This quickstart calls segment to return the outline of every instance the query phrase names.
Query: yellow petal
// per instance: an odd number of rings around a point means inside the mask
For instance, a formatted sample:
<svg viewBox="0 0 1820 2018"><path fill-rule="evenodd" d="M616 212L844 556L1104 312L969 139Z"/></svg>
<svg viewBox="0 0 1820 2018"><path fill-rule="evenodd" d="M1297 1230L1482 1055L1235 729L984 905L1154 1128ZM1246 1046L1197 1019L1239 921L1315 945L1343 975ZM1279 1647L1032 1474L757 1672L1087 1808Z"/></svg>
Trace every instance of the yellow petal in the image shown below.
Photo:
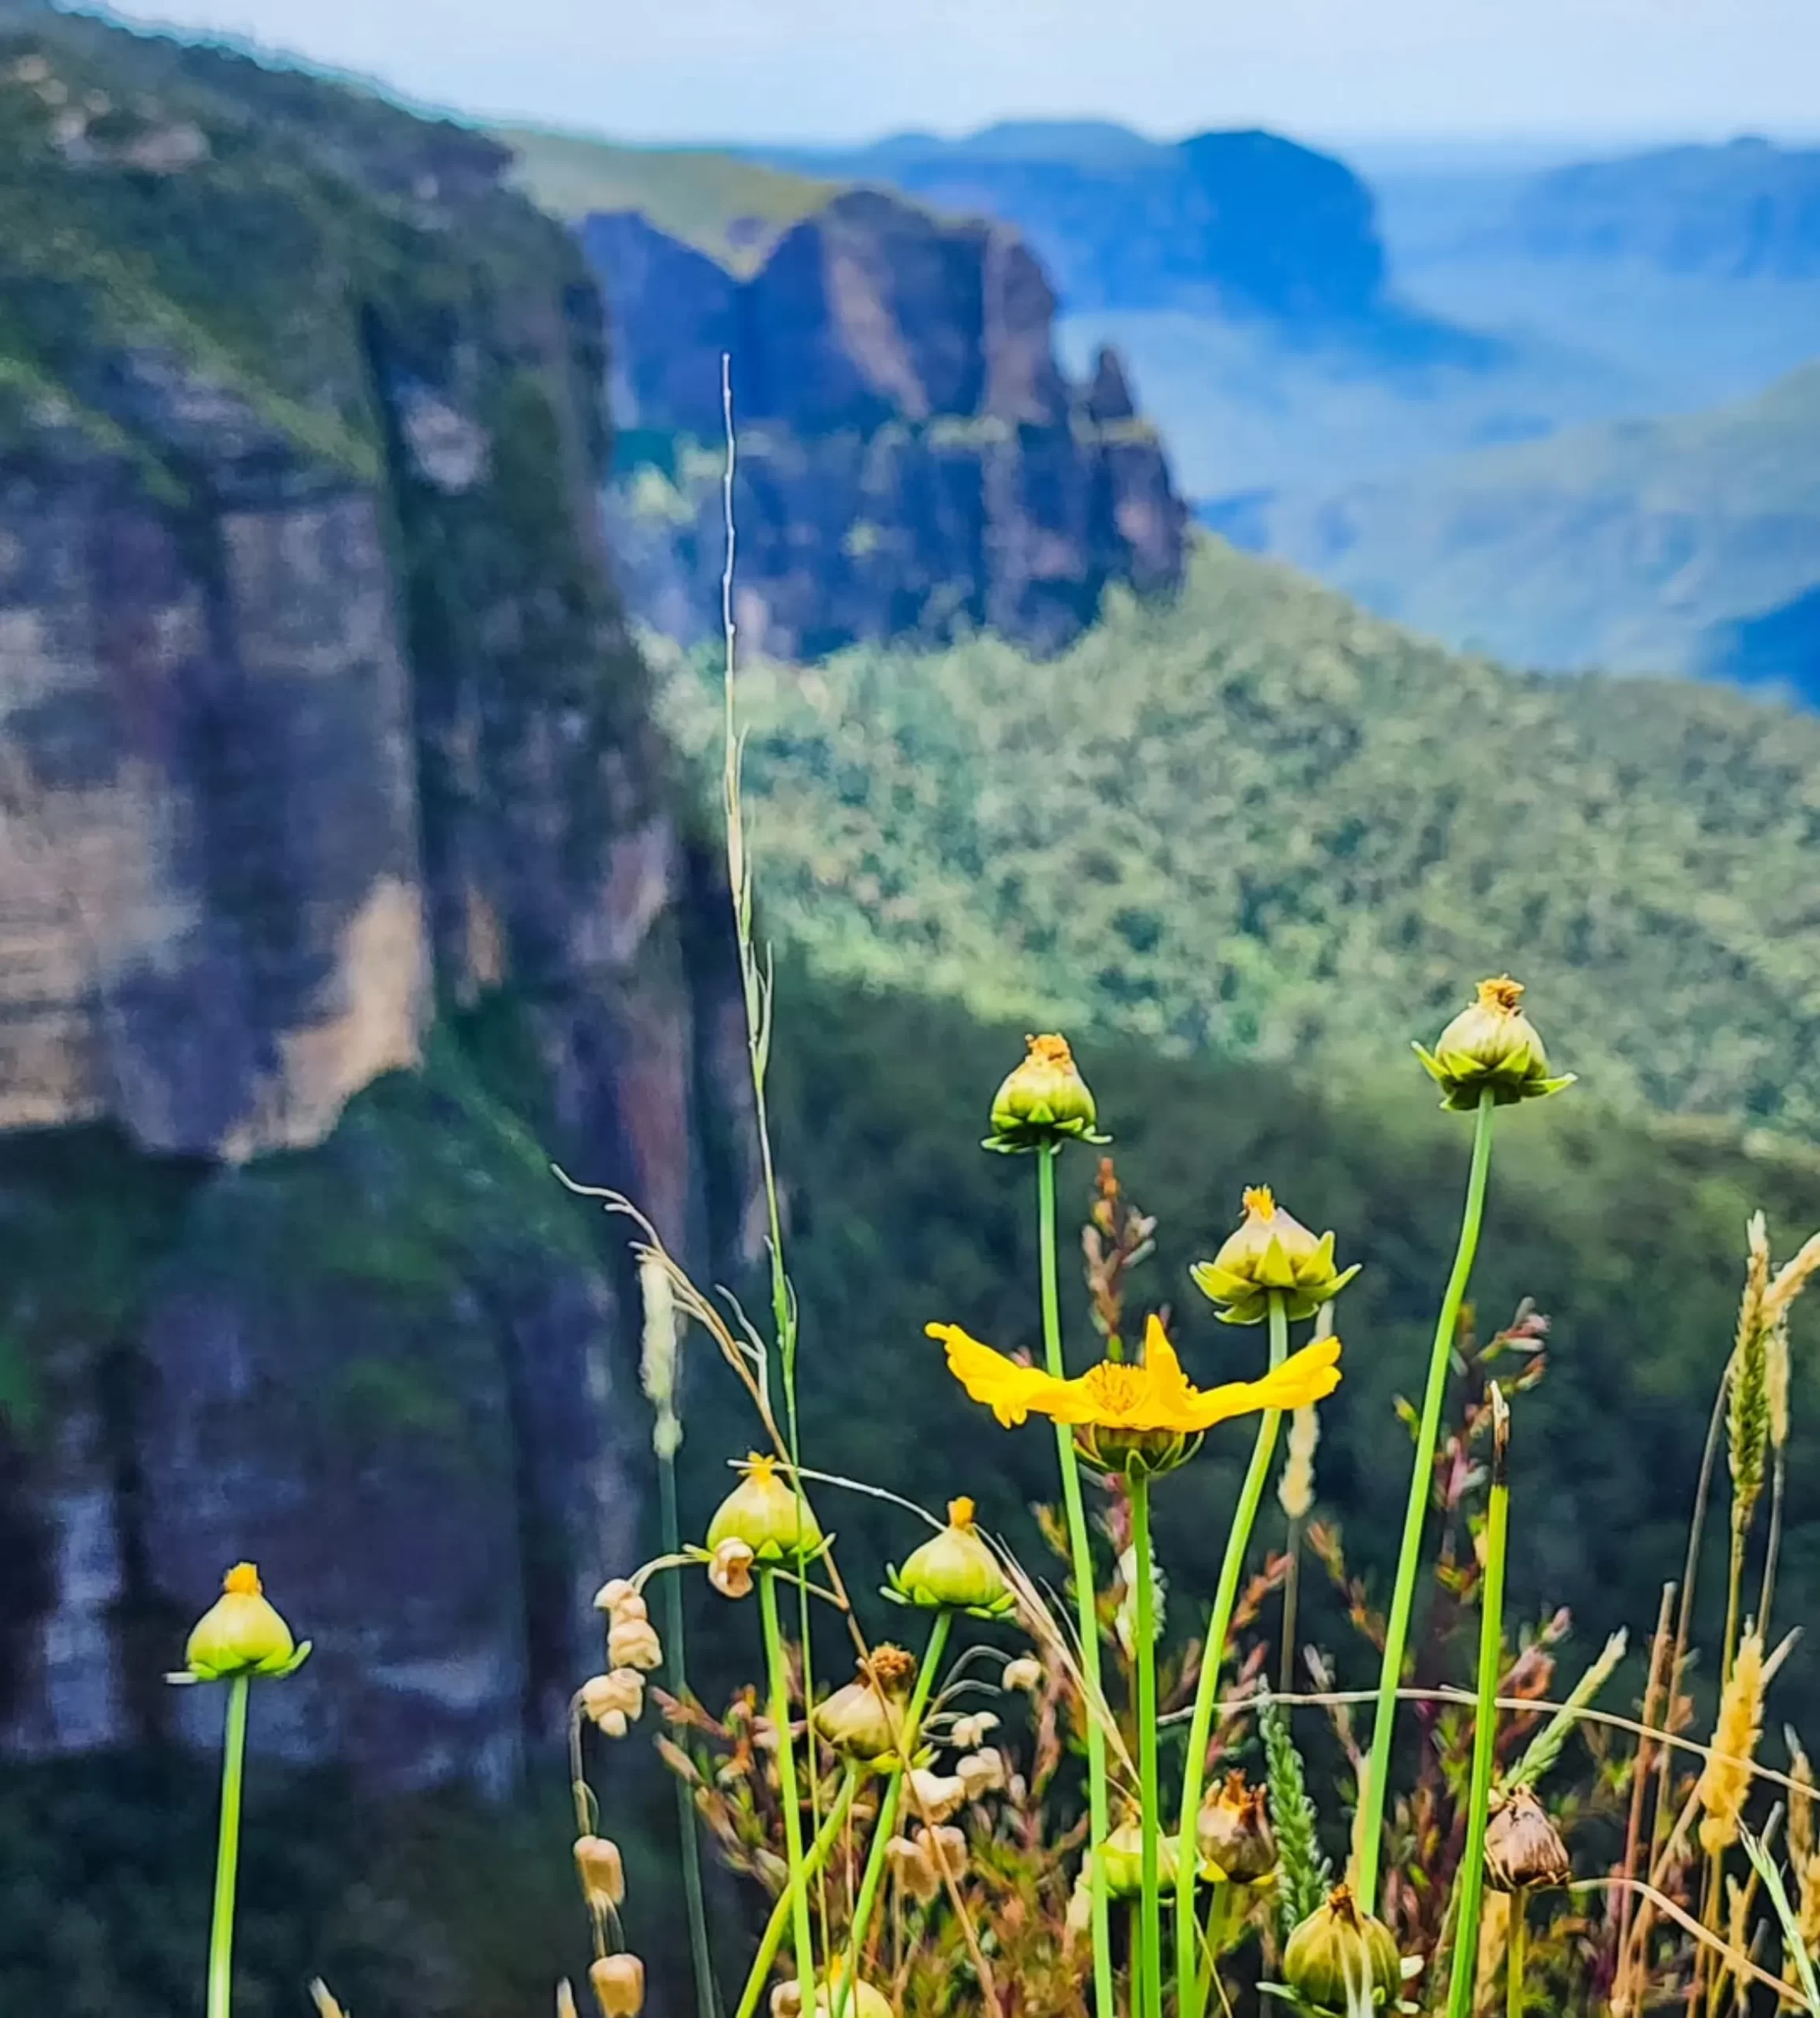
<svg viewBox="0 0 1820 2018"><path fill-rule="evenodd" d="M1046 1410L1044 1397L1068 1385L1035 1368L1022 1365L973 1339L958 1326L931 1324L925 1327L929 1335L944 1343L949 1368L973 1400L990 1406L999 1423L1008 1428L1022 1422L1033 1407Z"/></svg>
<svg viewBox="0 0 1820 2018"><path fill-rule="evenodd" d="M1192 1403L1197 1392L1187 1379L1159 1319L1153 1313L1148 1320L1144 1339L1144 1366L1148 1379L1151 1406L1160 1419L1156 1427L1173 1427L1175 1413Z"/></svg>
<svg viewBox="0 0 1820 2018"><path fill-rule="evenodd" d="M1199 1430L1239 1415L1267 1409L1287 1410L1326 1398L1338 1383L1339 1340L1331 1338L1315 1342L1294 1354L1260 1381L1230 1383L1194 1394L1175 1428Z"/></svg>

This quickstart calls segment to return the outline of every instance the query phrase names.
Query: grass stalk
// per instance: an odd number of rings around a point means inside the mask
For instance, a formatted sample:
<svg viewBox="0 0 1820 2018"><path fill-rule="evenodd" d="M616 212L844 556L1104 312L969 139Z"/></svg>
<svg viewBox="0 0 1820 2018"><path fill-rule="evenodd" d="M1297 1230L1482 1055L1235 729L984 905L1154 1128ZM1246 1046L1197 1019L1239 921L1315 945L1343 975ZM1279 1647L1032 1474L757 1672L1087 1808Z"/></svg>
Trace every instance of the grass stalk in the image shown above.
<svg viewBox="0 0 1820 2018"><path fill-rule="evenodd" d="M1486 1531L1476 1712L1466 1841L1459 1875L1459 1905L1450 1986L1448 2018L1472 2018L1484 1875L1484 1847L1496 1748L1498 1687L1502 1660L1502 1610L1508 1530L1508 1410L1501 1390L1494 1383L1490 1391L1494 1424L1492 1459Z"/></svg>
<svg viewBox="0 0 1820 2018"><path fill-rule="evenodd" d="M225 1722L221 1807L208 1968L207 2005L207 2018L229 2018L231 2005L232 1955L250 1677L242 1674L229 1680Z"/></svg>
<svg viewBox="0 0 1820 2018"><path fill-rule="evenodd" d="M776 1901L735 2012L735 2018L754 2018L765 1992L769 1974L791 1918L799 1886L791 1879ZM818 1875L825 1867L847 1821L860 1782L858 1769L850 1766L826 1819L808 1851L804 1866L805 1875Z"/></svg>
<svg viewBox="0 0 1820 2018"><path fill-rule="evenodd" d="M1175 1900L1175 1959L1178 2018L1198 2018L1200 2007L1197 1971L1197 1926L1195 1912L1196 1860L1187 1852L1194 1838L1220 1670L1249 1543L1268 1477L1282 1420L1281 1411L1266 1411L1260 1416L1252 1454L1229 1533L1197 1678L1184 1768ZM1287 1357L1288 1322L1282 1298L1273 1293L1269 1300L1270 1365L1274 1369Z"/></svg>
<svg viewBox="0 0 1820 2018"><path fill-rule="evenodd" d="M690 1786L679 1775L673 1775L679 1841L698 2018L716 2018L719 2005L706 1924L704 1883L695 1808ZM679 1696L687 1696L683 1592L679 1578L673 1574L664 1578L666 1608L665 1647ZM663 1546L667 1554L677 1555L681 1551L679 1510L673 1450L659 1452L659 1480Z"/></svg>
<svg viewBox="0 0 1820 2018"><path fill-rule="evenodd" d="M903 1785L905 1768L901 1763L890 1772L880 1803L849 1932L847 1965L834 1991L832 2018L843 2018L859 1972L861 1959L886 1866L886 1849L894 1831ZM902 1728L899 1759L912 1756L935 1677L945 1651L952 1614L944 1609L936 1613Z"/></svg>
<svg viewBox="0 0 1820 2018"><path fill-rule="evenodd" d="M789 1679L780 1628L775 1587L776 1571L768 1567L759 1573L760 1599L769 1681L769 1711L776 1741L787 1862L792 1897L793 1943L798 1981L802 1989L805 2012L815 2009L814 1960L793 1742L791 1733Z"/></svg>
<svg viewBox="0 0 1820 2018"><path fill-rule="evenodd" d="M1367 1913L1374 1912L1378 1892L1383 1828L1393 1749L1397 1701L1407 1644L1443 1402L1461 1312L1479 1244L1490 1164L1495 1108L1490 1088L1485 1089L1477 1111L1471 1164L1455 1259L1437 1320L1405 1511L1405 1525L1386 1633L1364 1798L1364 1808L1355 1876L1359 1905Z"/></svg>
<svg viewBox="0 0 1820 2018"><path fill-rule="evenodd" d="M1102 1849L1111 1828L1105 1733L1100 1722L1101 1684L1100 1631L1092 1562L1081 1483L1079 1461L1070 1428L1057 1424L1055 1435L1076 1592L1081 1670L1085 1695L1085 1721L1089 1770L1091 1921L1096 2018L1115 2018L1107 1890ZM1057 1378L1066 1377L1061 1340L1056 1254L1055 1149L1046 1148L1037 1152L1042 1314L1047 1371Z"/></svg>
<svg viewBox="0 0 1820 2018"><path fill-rule="evenodd" d="M1150 1480L1137 1472L1128 1480L1134 1562L1137 1714L1141 1809L1141 1879L1140 1934L1142 1945L1146 2009L1149 2018L1162 2018L1160 1863L1159 1845L1162 1819L1159 1785L1154 1582L1150 1520ZM1178 1843L1178 1859L1187 1853L1186 1841Z"/></svg>
<svg viewBox="0 0 1820 2018"><path fill-rule="evenodd" d="M1513 1890L1509 1903L1509 1916L1506 1945L1506 2018L1524 2018L1527 1942L1528 1887L1518 1886Z"/></svg>

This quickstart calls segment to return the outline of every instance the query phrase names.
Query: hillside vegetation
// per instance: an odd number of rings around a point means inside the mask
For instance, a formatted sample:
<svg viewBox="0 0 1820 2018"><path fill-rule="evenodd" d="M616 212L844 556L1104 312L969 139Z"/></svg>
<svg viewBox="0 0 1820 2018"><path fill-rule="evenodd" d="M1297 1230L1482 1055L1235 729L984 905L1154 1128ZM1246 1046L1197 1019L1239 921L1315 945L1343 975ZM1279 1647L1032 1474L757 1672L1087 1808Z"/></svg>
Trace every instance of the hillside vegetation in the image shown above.
<svg viewBox="0 0 1820 2018"><path fill-rule="evenodd" d="M1207 544L1173 607L1112 599L1104 621L1062 657L1038 663L988 638L931 656L860 649L807 670L754 667L742 686L753 733L748 781L772 929L831 976L954 997L981 1015L1099 1026L1189 1051L1372 1067L1449 1011L1478 974L1515 968L1605 1102L1725 1116L1808 1133L1820 1124L1820 900L1811 868L1820 835L1820 722L1697 686L1520 677L1423 643L1282 571ZM709 761L720 719L711 668L674 662L668 706L684 745Z"/></svg>

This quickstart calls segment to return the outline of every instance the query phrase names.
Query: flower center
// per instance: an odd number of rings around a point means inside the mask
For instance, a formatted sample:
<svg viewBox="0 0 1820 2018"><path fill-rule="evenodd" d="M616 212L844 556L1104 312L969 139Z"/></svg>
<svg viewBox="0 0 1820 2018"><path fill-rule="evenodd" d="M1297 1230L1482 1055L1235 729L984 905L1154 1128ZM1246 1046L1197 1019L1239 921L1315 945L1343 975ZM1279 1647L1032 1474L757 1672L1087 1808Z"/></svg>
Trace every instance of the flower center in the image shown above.
<svg viewBox="0 0 1820 2018"><path fill-rule="evenodd" d="M1070 1048L1066 1039L1059 1034L1032 1035L1027 1037L1028 1055L1031 1061L1051 1066L1072 1067L1073 1063Z"/></svg>
<svg viewBox="0 0 1820 2018"><path fill-rule="evenodd" d="M1524 991L1524 985L1506 975L1481 981L1476 988L1480 1007L1506 1014L1516 1013Z"/></svg>
<svg viewBox="0 0 1820 2018"><path fill-rule="evenodd" d="M256 1596L262 1594L262 1584L255 1566L244 1562L229 1569L224 1579L224 1590L229 1594Z"/></svg>
<svg viewBox="0 0 1820 2018"><path fill-rule="evenodd" d="M761 1486L768 1484L774 1479L777 1461L772 1457L754 1452L750 1454L744 1469L749 1478Z"/></svg>
<svg viewBox="0 0 1820 2018"><path fill-rule="evenodd" d="M1150 1394L1151 1382L1144 1368L1128 1363L1104 1362L1089 1369L1084 1377L1098 1417L1103 1421L1117 1423L1138 1413Z"/></svg>
<svg viewBox="0 0 1820 2018"><path fill-rule="evenodd" d="M1264 1219L1273 1217L1276 1210L1273 1191L1267 1185L1247 1189L1243 1193L1241 1202L1244 1211L1251 1216Z"/></svg>
<svg viewBox="0 0 1820 2018"><path fill-rule="evenodd" d="M970 1498L963 1496L952 1500L947 1505L947 1515L950 1525L963 1529L970 1529L974 1524L976 1511L975 1503Z"/></svg>

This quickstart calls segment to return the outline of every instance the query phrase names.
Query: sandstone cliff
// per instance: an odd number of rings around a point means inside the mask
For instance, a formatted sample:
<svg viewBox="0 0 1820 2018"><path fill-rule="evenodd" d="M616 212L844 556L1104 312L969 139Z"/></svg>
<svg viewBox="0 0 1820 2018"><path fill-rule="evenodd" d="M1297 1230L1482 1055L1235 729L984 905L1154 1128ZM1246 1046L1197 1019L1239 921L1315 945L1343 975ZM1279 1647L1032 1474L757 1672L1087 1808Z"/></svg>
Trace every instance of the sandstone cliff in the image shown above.
<svg viewBox="0 0 1820 2018"><path fill-rule="evenodd" d="M812 656L855 640L989 627L1044 650L1061 646L1090 620L1108 583L1167 590L1182 573L1184 518L1154 432L1137 416L1115 359L1102 360L1097 389L1068 384L1051 346L1055 299L1042 268L1014 231L985 222L945 222L888 193L859 188L838 194L781 235L749 277L658 229L635 210L595 213L582 221L581 238L610 302L614 406L623 430L609 507L614 542L635 612L662 631L690 640L717 626L722 544L720 484L720 355L731 353L739 439L740 623L748 641L780 657Z"/></svg>
<svg viewBox="0 0 1820 2018"><path fill-rule="evenodd" d="M552 1730L594 1642L587 1602L602 1562L627 1559L639 1511L634 1331L609 1251L548 1176L551 1152L634 1193L676 1242L703 1234L697 1086L712 1081L692 920L702 903L602 554L594 499L605 450L597 299L568 236L500 185L503 149L318 81L10 2L0 21L0 1741L31 1752L132 1742L216 1709L157 1682L227 1562L251 1554L321 1652L273 1707L296 1756L341 1757L390 1779L508 1778L521 1744Z"/></svg>

